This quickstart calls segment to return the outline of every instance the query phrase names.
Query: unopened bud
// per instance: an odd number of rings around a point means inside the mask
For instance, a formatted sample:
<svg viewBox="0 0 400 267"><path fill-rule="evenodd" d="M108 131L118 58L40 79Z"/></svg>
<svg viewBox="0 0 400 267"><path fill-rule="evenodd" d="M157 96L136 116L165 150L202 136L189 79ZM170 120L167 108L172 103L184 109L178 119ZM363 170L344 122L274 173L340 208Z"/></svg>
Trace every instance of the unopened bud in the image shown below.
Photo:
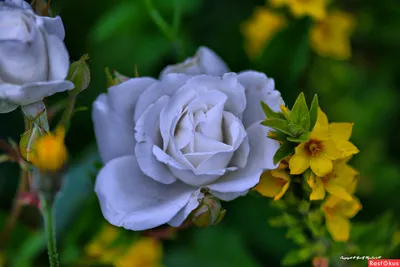
<svg viewBox="0 0 400 267"><path fill-rule="evenodd" d="M193 224L199 227L204 227L216 225L221 222L224 217L226 213L226 210L222 208L220 201L216 198L211 195L206 195L197 209L193 212L193 216L192 218Z"/></svg>
<svg viewBox="0 0 400 267"><path fill-rule="evenodd" d="M37 124L33 124L31 128L24 133L22 134L19 145L19 148L21 156L25 161L29 162L33 147L33 146L36 142L44 133L44 132Z"/></svg>
<svg viewBox="0 0 400 267"><path fill-rule="evenodd" d="M88 88L89 85L91 80L91 76L89 67L86 61L90 58L89 57L86 53L77 61L72 63L69 70L68 77L67 79L74 83L75 87L74 89L69 91L70 94L77 94Z"/></svg>

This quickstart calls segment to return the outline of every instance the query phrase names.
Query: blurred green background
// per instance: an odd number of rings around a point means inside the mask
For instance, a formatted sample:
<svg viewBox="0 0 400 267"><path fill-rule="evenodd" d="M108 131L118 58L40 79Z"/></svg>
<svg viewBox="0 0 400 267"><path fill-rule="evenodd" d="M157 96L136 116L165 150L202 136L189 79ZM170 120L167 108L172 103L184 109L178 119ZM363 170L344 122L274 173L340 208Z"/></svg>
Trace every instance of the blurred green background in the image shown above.
<svg viewBox="0 0 400 267"><path fill-rule="evenodd" d="M351 162L362 173L357 194L363 205L363 210L352 221L363 223L375 222L386 211L392 212L393 216L390 222L400 222L400 144L398 137L400 123L400 65L398 56L400 48L400 2L395 0L351 0L335 1L334 5L353 14L357 20L357 27L352 39L353 56L350 60L342 61L319 57L310 50L307 41L309 23L305 20L292 21L296 25L268 48L259 62L251 62L245 53L240 25L251 16L256 6L265 5L263 0L178 0L183 15L179 32L180 48L166 39L148 14L141 0L53 0L53 9L62 17L66 30L66 44L72 60L77 60L85 53L89 53L92 81L90 87L79 96L77 105L90 107L97 95L106 91L105 66L128 76L134 76L134 70L137 65L140 76L157 76L166 65L175 63L193 54L200 45L208 46L224 59L232 71L254 69L265 73L275 80L276 88L281 91L287 105L291 106L299 93L304 90L309 100L318 92L321 106L332 121L350 121L355 123L352 140L361 151ZM285 229L272 228L266 221L278 212L270 207L270 199L247 196L225 204L229 212L221 225L207 229L191 229L180 232L178 239L164 242L164 262L167 267L208 267L279 266L281 260L288 251L297 247L292 241L285 239ZM57 219L61 260L67 266L73 266L76 259L82 257L83 248L104 221L100 212L92 187L90 176L95 170L92 163L98 159L95 146L90 111L83 111L73 118L71 130L66 140L71 153L71 166L63 192L57 203ZM10 266L47 266L45 243L41 230L41 218L35 208L25 207L10 242L4 250ZM18 165L5 163L0 165L0 225L9 213L18 182ZM19 111L0 115L0 138L18 140L23 130L23 120ZM389 227L385 220L380 225L370 229L363 254L373 256L390 241L386 238L378 237L380 229ZM153 0L154 5L167 21L171 21L174 8L174 0ZM47 101L51 104L67 95L60 93Z"/></svg>

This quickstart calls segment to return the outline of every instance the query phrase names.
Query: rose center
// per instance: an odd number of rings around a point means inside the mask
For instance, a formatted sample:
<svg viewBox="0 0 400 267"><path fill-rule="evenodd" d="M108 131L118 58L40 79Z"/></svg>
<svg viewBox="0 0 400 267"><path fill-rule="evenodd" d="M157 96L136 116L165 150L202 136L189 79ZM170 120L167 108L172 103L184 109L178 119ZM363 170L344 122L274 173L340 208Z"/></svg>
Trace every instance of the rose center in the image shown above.
<svg viewBox="0 0 400 267"><path fill-rule="evenodd" d="M319 155L323 149L323 147L322 143L316 140L310 140L310 141L306 143L306 149L308 153L312 156L319 156Z"/></svg>

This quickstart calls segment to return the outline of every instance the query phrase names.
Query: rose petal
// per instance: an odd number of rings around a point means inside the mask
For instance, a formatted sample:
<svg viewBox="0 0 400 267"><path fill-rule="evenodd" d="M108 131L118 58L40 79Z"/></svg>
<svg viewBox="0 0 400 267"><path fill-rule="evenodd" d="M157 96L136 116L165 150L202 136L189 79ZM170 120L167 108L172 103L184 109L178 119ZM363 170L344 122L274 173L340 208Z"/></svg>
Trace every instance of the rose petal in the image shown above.
<svg viewBox="0 0 400 267"><path fill-rule="evenodd" d="M46 40L48 53L49 70L48 75L48 81L59 80L64 80L68 73L70 63L69 59L69 55L64 43L59 38L54 35L44 34Z"/></svg>
<svg viewBox="0 0 400 267"><path fill-rule="evenodd" d="M10 11L0 15L0 24L8 30L0 31L0 77L4 82L14 84L22 84L43 81L47 81L48 67L48 58L46 48L46 44L41 32L38 27L32 19L23 13L15 11Z"/></svg>
<svg viewBox="0 0 400 267"><path fill-rule="evenodd" d="M26 105L34 103L43 100L44 97L50 96L56 93L66 91L74 88L74 84L69 81L52 81L48 82L41 82L29 83L22 86L16 87L10 87L3 92L3 98L14 104L21 105Z"/></svg>
<svg viewBox="0 0 400 267"><path fill-rule="evenodd" d="M114 158L125 155L134 154L135 141L134 132L133 111L140 94L148 87L156 81L150 78L135 78L122 83L116 86L109 88L109 93L100 95L94 103L92 114L97 143L99 148L100 155L103 161L107 162Z"/></svg>
<svg viewBox="0 0 400 267"><path fill-rule="evenodd" d="M231 201L239 197L244 196L249 192L248 190L241 192L225 192L223 193L211 190L210 189L210 193L217 198L224 201Z"/></svg>
<svg viewBox="0 0 400 267"><path fill-rule="evenodd" d="M149 105L157 101L161 97L165 95L172 96L184 83L192 77L184 74L169 74L164 78L162 82L158 82L153 85L148 87L141 95L138 100L137 103L134 114L134 118L135 122L139 119L140 115L146 110Z"/></svg>
<svg viewBox="0 0 400 267"><path fill-rule="evenodd" d="M16 6L16 8L21 8L29 10L31 10L31 6L26 1L22 0L4 0L5 3L8 4ZM1 7L2 3L0 3L0 9L1 11Z"/></svg>
<svg viewBox="0 0 400 267"><path fill-rule="evenodd" d="M260 120L264 120L266 116L263 111L260 102L262 101L268 105L273 111L278 112L280 109L280 105L284 105L284 102L279 91L274 90L275 84L274 80L268 78L265 74L253 71L247 71L239 73L238 78L239 82L244 86L246 94L246 100L247 102L246 109L243 114L243 118L242 120L245 127L247 127L256 121Z"/></svg>
<svg viewBox="0 0 400 267"><path fill-rule="evenodd" d="M235 152L230 162L230 166L241 168L243 168L246 166L250 149L249 143L247 135L246 135L241 144Z"/></svg>
<svg viewBox="0 0 400 267"><path fill-rule="evenodd" d="M3 113L7 113L12 111L18 108L18 105L13 104L1 99L0 100L0 114Z"/></svg>
<svg viewBox="0 0 400 267"><path fill-rule="evenodd" d="M196 190L192 195L189 202L188 203L185 207L178 212L178 214L173 217L168 223L170 226L175 227L179 227L183 223L193 210L197 208L200 203L199 199L200 201L204 196L205 195L199 191L201 190Z"/></svg>
<svg viewBox="0 0 400 267"><path fill-rule="evenodd" d="M43 21L46 32L50 35L54 35L59 38L57 39L64 40L65 36L65 31L63 23L61 17L57 16L53 18L49 17L42 17L42 16L39 18Z"/></svg>
<svg viewBox="0 0 400 267"><path fill-rule="evenodd" d="M209 48L203 46L198 49L194 57L188 58L182 63L168 66L162 71L160 75L160 79L163 79L167 74L174 73L184 73L190 75L195 75L206 74L210 75L221 76L225 73L230 72L227 66L219 56Z"/></svg>
<svg viewBox="0 0 400 267"><path fill-rule="evenodd" d="M142 115L139 119L135 127L135 135L137 143L135 147L135 154L140 168L144 174L161 183L166 184L170 184L176 181L176 179L171 173L165 164L157 160L157 159L153 153L152 148L157 143L157 139L161 139L159 131L159 119L160 111L169 103L169 96L165 96L160 98L157 102L149 106L149 107Z"/></svg>
<svg viewBox="0 0 400 267"><path fill-rule="evenodd" d="M249 138L250 152L248 158L247 165L243 168L235 172L229 173L218 179L215 183L208 186L209 189L215 191L223 193L238 192L243 192L255 186L259 182L261 173L266 170L276 169L278 165L273 163L273 157L278 149L280 144L276 141L266 137L267 134L270 129L261 125L259 121L252 124L247 130L248 138Z"/></svg>
<svg viewBox="0 0 400 267"><path fill-rule="evenodd" d="M144 175L140 170L137 164L135 156L131 155L118 158L108 162L98 174L95 186L95 191L98 196L103 216L112 224L119 227L123 227L130 230L139 231L156 227L168 222L188 203L195 189L179 182L169 185L162 184L155 181Z"/></svg>

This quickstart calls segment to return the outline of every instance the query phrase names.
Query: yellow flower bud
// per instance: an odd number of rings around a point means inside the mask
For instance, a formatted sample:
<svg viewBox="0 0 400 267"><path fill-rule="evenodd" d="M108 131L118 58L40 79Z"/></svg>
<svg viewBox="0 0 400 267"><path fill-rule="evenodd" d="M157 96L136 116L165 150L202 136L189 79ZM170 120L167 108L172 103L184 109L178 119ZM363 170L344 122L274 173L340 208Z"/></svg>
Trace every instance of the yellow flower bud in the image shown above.
<svg viewBox="0 0 400 267"><path fill-rule="evenodd" d="M290 112L290 111L286 106L282 105L280 105L280 109L285 118L288 119Z"/></svg>
<svg viewBox="0 0 400 267"><path fill-rule="evenodd" d="M68 156L67 149L64 142L65 134L65 129L62 127L58 127L54 133L48 134L41 137L36 141L33 147L33 150L30 156L30 162L35 166L41 170L48 171L56 171L61 169L65 164L67 160Z"/></svg>

